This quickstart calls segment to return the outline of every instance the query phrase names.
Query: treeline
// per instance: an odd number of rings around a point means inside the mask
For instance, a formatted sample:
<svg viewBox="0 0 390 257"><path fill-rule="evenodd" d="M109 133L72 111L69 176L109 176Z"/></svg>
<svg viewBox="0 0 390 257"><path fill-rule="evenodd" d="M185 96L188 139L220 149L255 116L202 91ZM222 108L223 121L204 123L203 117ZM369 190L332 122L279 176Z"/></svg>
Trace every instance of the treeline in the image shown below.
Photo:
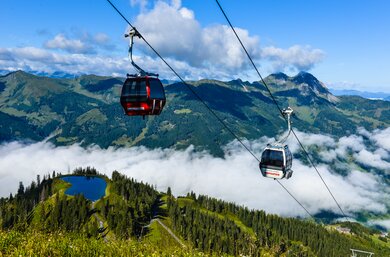
<svg viewBox="0 0 390 257"><path fill-rule="evenodd" d="M185 205L181 207L178 202L171 197L168 197L167 203L169 216L172 221L173 229L177 231L183 238L189 241L197 248L208 253L214 252L221 253L225 253L236 256L240 255L259 256L259 249L256 245L257 241L252 235L244 231L231 220L226 217L222 218L214 214L205 212L193 205Z"/></svg>
<svg viewBox="0 0 390 257"><path fill-rule="evenodd" d="M44 176L42 182L38 174L37 180L32 182L26 189L21 181L17 193L8 197L0 199L0 229L5 230L15 229L23 232L27 227L32 227L49 232L58 230L83 233L89 236L97 236L102 229L102 224L98 224L96 219L90 219L95 212L100 215L107 221L109 229L121 238L139 237L143 231L144 234L148 231L143 229L152 220L154 206L158 198L159 194L152 186L138 182L114 171L110 185L110 190L111 196L98 202L94 209L89 200L80 195L70 197L64 194L57 193L61 188L65 189L63 181L53 179L63 175L55 172ZM69 175L86 176L104 176L92 167L85 168L77 168ZM49 201L45 201L55 193L54 197Z"/></svg>
<svg viewBox="0 0 390 257"><path fill-rule="evenodd" d="M350 254L350 248L365 250L375 252L375 256L390 256L390 249L382 247L370 238L371 230L366 230L360 226L353 223L347 223L343 225L351 227L354 234L360 237L344 235L311 221L305 221L293 218L283 218L276 215L267 214L263 211L254 210L205 196L190 193L184 198L177 198L173 197L169 188L166 195L161 194L152 185L137 182L133 179L114 171L107 190L108 195L96 202L92 203L81 195L70 197L61 193L66 187L66 183L58 178L59 174L45 175L41 181L40 177L25 188L22 182L16 194L0 200L0 225L2 231L12 231L27 232L36 229L41 233L62 231L68 233L76 233L88 238L99 238L104 233L113 232L117 240L133 239L143 237L148 233L148 226L153 218L166 219L168 225L179 235L188 242L190 246L206 253L220 255L227 254L231 255L260 256L271 253L275 255L292 256L346 256ZM83 169L79 168L74 171L74 175L93 176L100 175L95 169L90 167Z"/></svg>
<svg viewBox="0 0 390 257"><path fill-rule="evenodd" d="M43 229L46 231L56 231L60 230L72 232L73 231L82 233L85 232L90 236L98 236L98 226L97 222L89 221L90 216L94 213L89 210L89 201L82 195L76 195L73 197L69 197L63 194L63 195L56 194L55 197L54 204L43 204L36 210L40 212L37 216L40 220L34 225L39 228Z"/></svg>
<svg viewBox="0 0 390 257"><path fill-rule="evenodd" d="M238 212L245 209L233 204L224 203L215 199L209 198L207 204L204 206L199 202L194 193L190 193L181 205L181 198L176 200L170 195L167 199L168 213L172 221L173 227L185 239L190 241L197 248L207 253L213 253L227 254L237 256L263 256L264 252L270 252L278 256L288 251L291 256L315 256L310 249L277 234L267 227L259 226L257 232L250 227L244 225L239 217L229 210L236 209ZM188 202L188 198L194 201Z"/></svg>
<svg viewBox="0 0 390 257"><path fill-rule="evenodd" d="M97 171L94 167L86 166L88 167L84 168L80 167L75 169L72 173L72 175L83 176L105 176Z"/></svg>
<svg viewBox="0 0 390 257"><path fill-rule="evenodd" d="M0 197L0 217L1 225L0 223L2 229L9 229L15 227L21 229L26 226L32 217L32 212L39 202L42 202L48 199L52 194L52 188L53 178L58 175L53 171L52 176L50 174L44 175L42 181L40 175L37 175L36 181L32 181L29 186L25 187L22 182L19 182L19 186L16 194L14 195L11 193L8 198Z"/></svg>
<svg viewBox="0 0 390 257"><path fill-rule="evenodd" d="M103 199L98 203L97 207L100 213L107 221L110 229L118 236L122 238L139 237L143 231L145 226L148 225L153 217L153 211L155 204L158 199L159 193L151 186L147 184L137 182L133 179L114 171L112 175L112 180L110 184L110 197Z"/></svg>
<svg viewBox="0 0 390 257"><path fill-rule="evenodd" d="M288 251L290 255L294 251L301 256L310 256L314 254L318 256L346 256L350 254L350 248L359 249L375 252L378 256L390 256L390 250L380 246L367 236L360 235L359 239L340 234L339 232L327 229L323 226L313 222L305 221L294 218L283 218L276 215L267 214L263 211L253 210L202 195L197 197L193 192L186 196L190 201L186 201L180 207L180 198L176 200L172 197L168 197L169 216L172 220L174 228L185 238L192 241L194 245L205 252L214 251L236 255L239 254L260 256L262 249L271 249L276 255ZM241 230L237 223L241 222L255 234L254 238L246 231ZM361 225L354 225L355 231ZM234 219L239 220L235 224Z"/></svg>
<svg viewBox="0 0 390 257"><path fill-rule="evenodd" d="M19 187L15 195L10 194L9 198L0 198L0 226L2 230L6 230L15 229L20 231L24 231L28 228L34 228L50 232L59 230L72 231L84 231L89 235L97 235L98 228L96 223L89 222L89 218L93 213L89 207L89 201L81 195L77 195L73 197L69 197L63 194L56 194L52 201L47 201L54 193L58 192L59 186L62 182L53 179L63 175L54 171L53 173L44 175L42 181L39 174L36 180L32 182L29 186L25 187L21 181ZM73 175L98 175L97 171L93 168L88 167L84 169L82 168L75 169Z"/></svg>

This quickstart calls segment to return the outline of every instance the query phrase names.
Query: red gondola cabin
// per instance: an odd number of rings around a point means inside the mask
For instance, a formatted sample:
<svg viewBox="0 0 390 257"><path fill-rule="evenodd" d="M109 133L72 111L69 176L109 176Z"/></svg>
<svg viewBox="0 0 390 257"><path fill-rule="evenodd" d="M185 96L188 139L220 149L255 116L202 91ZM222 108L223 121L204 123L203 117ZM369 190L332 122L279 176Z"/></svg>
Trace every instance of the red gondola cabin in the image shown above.
<svg viewBox="0 0 390 257"><path fill-rule="evenodd" d="M120 101L126 115L133 116L158 115L161 113L166 102L164 88L160 80L157 78L146 76L134 76L136 77L129 76L124 83L122 89Z"/></svg>

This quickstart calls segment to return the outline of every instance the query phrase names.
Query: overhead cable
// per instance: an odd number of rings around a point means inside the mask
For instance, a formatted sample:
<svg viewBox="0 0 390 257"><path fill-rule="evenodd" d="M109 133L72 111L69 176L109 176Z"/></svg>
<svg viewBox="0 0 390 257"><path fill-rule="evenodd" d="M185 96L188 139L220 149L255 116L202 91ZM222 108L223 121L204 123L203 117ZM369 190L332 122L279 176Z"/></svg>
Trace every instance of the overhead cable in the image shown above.
<svg viewBox="0 0 390 257"><path fill-rule="evenodd" d="M261 81L266 88L273 102L276 106L284 119L286 119L286 117L284 117L282 109L277 102L270 89L265 81L261 75L254 62L246 48L240 38L233 26L224 10L218 0L216 0L216 2L218 6L229 25L246 54L252 65L260 78ZM291 127L291 131L293 132L294 137L295 137L306 156L310 163L313 167L315 170L331 196L344 217L348 220L348 218L333 194L325 181L321 175L313 161L309 155L307 151L301 142L293 129Z"/></svg>
<svg viewBox="0 0 390 257"><path fill-rule="evenodd" d="M208 105L190 85L186 82L184 80L176 71L158 52L142 35L124 16L116 7L110 0L106 0L126 22L130 27L139 33L140 37L149 47L167 66L179 79L191 92L206 108L222 125L248 152L260 163L260 160L253 152L227 125L216 113L212 108L208 106ZM297 200L287 188L285 188L278 180L278 182L282 187L305 211L310 217L314 219L314 216Z"/></svg>

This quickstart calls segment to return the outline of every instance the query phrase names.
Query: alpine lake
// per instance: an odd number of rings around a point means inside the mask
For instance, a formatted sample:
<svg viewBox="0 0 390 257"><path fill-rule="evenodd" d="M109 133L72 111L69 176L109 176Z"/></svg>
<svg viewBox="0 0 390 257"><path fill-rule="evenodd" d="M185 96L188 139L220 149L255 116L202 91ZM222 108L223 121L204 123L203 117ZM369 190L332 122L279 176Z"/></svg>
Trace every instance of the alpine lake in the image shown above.
<svg viewBox="0 0 390 257"><path fill-rule="evenodd" d="M82 194L86 198L92 201L96 201L105 195L105 190L107 186L106 181L102 178L94 176L65 176L61 178L61 179L71 184L70 188L66 189L65 194L75 196L73 195Z"/></svg>

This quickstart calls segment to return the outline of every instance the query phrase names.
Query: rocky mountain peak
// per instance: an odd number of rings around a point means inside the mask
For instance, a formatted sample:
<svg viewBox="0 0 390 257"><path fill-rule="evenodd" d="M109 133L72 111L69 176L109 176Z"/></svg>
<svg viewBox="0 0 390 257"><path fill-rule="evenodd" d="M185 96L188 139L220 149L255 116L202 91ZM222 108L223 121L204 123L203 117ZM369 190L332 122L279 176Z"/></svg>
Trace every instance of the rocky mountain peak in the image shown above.
<svg viewBox="0 0 390 257"><path fill-rule="evenodd" d="M306 84L315 92L317 92L321 94L330 94L330 93L324 84L321 82L314 76L310 73L302 71L295 76L291 78L293 79L291 81L298 85L305 84Z"/></svg>
<svg viewBox="0 0 390 257"><path fill-rule="evenodd" d="M278 72L278 73L271 74L270 76L277 80L288 80L289 78L286 74L282 72Z"/></svg>
<svg viewBox="0 0 390 257"><path fill-rule="evenodd" d="M323 83L321 82L314 76L310 73L304 71L300 71L296 76L291 77L281 72L272 74L265 79L268 80L270 85L274 87L278 91L291 90L295 92L294 95L299 94L303 96L310 96L323 98L330 102L334 103L338 101L338 98L332 95Z"/></svg>

